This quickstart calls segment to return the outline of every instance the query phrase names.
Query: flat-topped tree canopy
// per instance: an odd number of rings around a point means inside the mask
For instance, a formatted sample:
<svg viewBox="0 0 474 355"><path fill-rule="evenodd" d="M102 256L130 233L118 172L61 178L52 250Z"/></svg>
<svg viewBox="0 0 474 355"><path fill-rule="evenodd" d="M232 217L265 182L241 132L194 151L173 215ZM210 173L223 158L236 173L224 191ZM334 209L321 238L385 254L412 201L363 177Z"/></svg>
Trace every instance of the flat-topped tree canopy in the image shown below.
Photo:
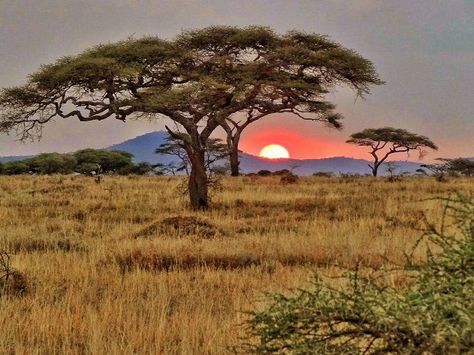
<svg viewBox="0 0 474 355"><path fill-rule="evenodd" d="M232 175L238 175L238 146L241 134L248 125L269 114L280 112L289 112L298 116L302 119L326 123L330 127L341 128L341 115L334 112L335 105L325 100L325 95L336 86L347 86L361 96L370 92L370 86L382 84L372 63L354 51L345 48L325 36L295 31L288 32L285 36L279 35L267 27L250 27L242 29L220 26L185 32L177 40L178 46L191 52L197 66L207 76L211 76L228 85L229 89L225 95L228 105L217 118L227 134L227 141L229 146Z"/></svg>
<svg viewBox="0 0 474 355"><path fill-rule="evenodd" d="M409 150L424 148L430 148L436 150L439 148L428 137L410 132L405 129L398 129L390 127L382 127L384 128L372 129L365 129L360 132L352 134L350 139L346 142L362 146L379 147L385 144L392 144L390 148L397 152L405 152Z"/></svg>
<svg viewBox="0 0 474 355"><path fill-rule="evenodd" d="M363 131L352 134L347 143L370 147L370 153L374 159L374 163L369 165L374 176L377 176L379 167L387 160L390 155L398 153L408 152L411 150L421 150L425 148L429 148L434 150L438 149L437 145L431 141L428 137L407 131L409 130L388 127L372 129L374 128L364 129Z"/></svg>
<svg viewBox="0 0 474 355"><path fill-rule="evenodd" d="M291 112L305 119L320 121L339 128L341 116L333 111L335 106L323 98L336 84L353 88L359 96L369 92L370 86L381 84L372 63L353 51L345 48L323 36L293 31L281 36L268 28L255 26L244 28L221 26L185 32L172 41L153 37L126 40L94 47L74 56L64 57L51 64L43 66L29 77L25 86L3 89L0 95L0 132L17 131L20 139L28 139L40 134L42 126L53 119L77 118L81 121L102 120L112 118L124 121L129 117L167 117L176 123L179 129L169 129L170 134L183 142L193 167L199 166L200 186L207 183L201 170L205 170L203 158L207 140L217 127L221 126L228 131L240 134L243 127L271 113ZM207 190L203 189L202 201L207 201ZM243 124L236 116L245 116ZM192 172L190 182L195 179Z"/></svg>

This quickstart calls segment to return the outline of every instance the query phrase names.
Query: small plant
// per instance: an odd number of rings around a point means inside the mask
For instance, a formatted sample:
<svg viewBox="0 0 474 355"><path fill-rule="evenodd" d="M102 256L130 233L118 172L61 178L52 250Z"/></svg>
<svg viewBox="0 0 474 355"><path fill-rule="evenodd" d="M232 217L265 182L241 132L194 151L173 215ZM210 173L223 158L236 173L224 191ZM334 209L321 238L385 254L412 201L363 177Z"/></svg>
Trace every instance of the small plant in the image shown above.
<svg viewBox="0 0 474 355"><path fill-rule="evenodd" d="M377 279L361 276L357 270L347 274L348 287L341 289L329 287L316 276L313 289L299 291L290 296L272 295L270 305L262 311L253 311L247 324L249 335L246 344L235 350L247 353L306 354L454 354L471 353L474 348L474 303L471 298L474 293L474 203L472 199L457 196L446 200L442 226L429 225L426 232L419 241L425 240L430 247L425 264L416 267L411 262L411 256L407 265L411 270L415 267L417 272L413 283L402 289L383 284Z"/></svg>
<svg viewBox="0 0 474 355"><path fill-rule="evenodd" d="M0 296L7 295L22 296L26 294L29 290L27 278L24 274L20 272L15 270L11 265L11 260L9 254L3 251L0 251Z"/></svg>

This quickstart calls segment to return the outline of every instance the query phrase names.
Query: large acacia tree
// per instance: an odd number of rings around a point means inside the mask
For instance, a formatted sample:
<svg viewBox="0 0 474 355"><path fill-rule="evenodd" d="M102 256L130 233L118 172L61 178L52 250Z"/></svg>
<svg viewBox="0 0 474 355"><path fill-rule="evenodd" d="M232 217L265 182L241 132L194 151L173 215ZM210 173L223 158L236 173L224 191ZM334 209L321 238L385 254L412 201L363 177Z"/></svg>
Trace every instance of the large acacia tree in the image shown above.
<svg viewBox="0 0 474 355"><path fill-rule="evenodd" d="M374 177L378 175L378 169L392 154L403 153L407 153L412 150L418 150L421 151L426 148L437 150L438 148L428 137L416 134L403 129L398 129L390 127L384 127L376 129L364 129L363 131L352 134L347 143L355 144L361 146L369 147L369 152L373 158L373 163L369 165Z"/></svg>
<svg viewBox="0 0 474 355"><path fill-rule="evenodd" d="M250 118L252 122L270 113L291 112L301 115L310 114L309 119L322 120L336 126L340 117L332 111L334 106L323 98L330 87L339 83L349 84L360 94L367 92L370 85L380 83L372 64L358 54L328 40L322 36L291 32L282 36L265 27L251 27L242 29L230 27L212 27L201 30L186 32L171 41L150 37L97 46L76 55L62 58L51 64L45 65L31 75L24 86L5 89L0 93L0 132L16 131L22 141L40 135L43 125L55 119L75 118L81 121L98 121L106 119L117 119L123 121L130 117L167 118L177 124L166 129L174 139L179 140L190 161L189 191L191 206L196 209L208 207L208 178L206 173L205 154L211 134L219 127L226 129L231 147L236 149L241 131L234 126L233 118L240 114Z"/></svg>
<svg viewBox="0 0 474 355"><path fill-rule="evenodd" d="M340 128L342 116L334 112L335 106L324 98L336 85L349 87L359 95L369 93L370 86L382 83L377 74L372 63L355 52L345 48L324 36L293 31L281 36L264 27L251 27L244 29L229 27L210 27L204 29L188 32L179 37L178 45L192 53L192 57L199 60L198 64L203 73L226 86L225 96L226 106L218 115L219 123L226 133L230 159L231 175L235 176L239 175L239 141L244 130L251 124L270 114L277 113L290 113L306 120L323 122L332 127Z"/></svg>

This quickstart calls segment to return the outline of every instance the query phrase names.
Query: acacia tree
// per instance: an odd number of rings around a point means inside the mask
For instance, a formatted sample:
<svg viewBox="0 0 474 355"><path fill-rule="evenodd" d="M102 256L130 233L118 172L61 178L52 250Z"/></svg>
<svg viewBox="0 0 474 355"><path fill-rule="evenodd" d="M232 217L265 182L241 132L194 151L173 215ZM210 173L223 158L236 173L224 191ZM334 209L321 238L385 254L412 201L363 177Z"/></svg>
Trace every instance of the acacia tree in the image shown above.
<svg viewBox="0 0 474 355"><path fill-rule="evenodd" d="M94 47L74 56L63 57L54 63L43 66L31 75L24 86L5 89L0 93L0 132L16 131L22 140L40 136L43 125L55 119L75 118L81 121L98 121L111 118L125 121L128 117L169 118L182 130L167 129L172 138L178 140L188 156L191 166L188 187L191 206L195 209L208 208L208 179L206 171L205 154L211 134L219 127L229 124L226 120L239 112L254 115L258 119L269 113L291 111L302 115L306 112L325 115L334 107L322 98L329 83L348 82L360 93L367 92L369 85L380 83L372 64L356 53L335 44L335 49L318 51L322 43L330 42L323 37L314 35L313 47L295 39L296 33L280 36L265 27L234 28L230 27L211 27L203 30L186 32L169 42L155 37L128 40ZM336 122L339 116L331 113L325 120Z"/></svg>
<svg viewBox="0 0 474 355"><path fill-rule="evenodd" d="M281 37L265 27L251 27L243 30L231 27L210 27L204 29L185 33L179 39L179 45L193 53L193 57L198 58L203 71L209 76L227 86L226 106L219 116L219 123L226 133L232 177L239 175L239 142L243 131L251 124L270 114L288 112L306 120L323 122L332 127L340 128L342 116L332 111L336 107L331 103L326 101L324 97L335 85L342 85L354 89L358 95L369 93L369 86L383 83L378 77L372 63L353 51L345 48L324 36L292 31Z"/></svg>
<svg viewBox="0 0 474 355"><path fill-rule="evenodd" d="M368 164L374 177L377 176L379 168L387 159L392 154L408 152L412 150L419 150L421 153L424 148L430 148L435 150L439 149L430 139L424 136L412 133L404 129L397 129L390 127L383 127L385 128L371 129L366 129L360 132L352 134L350 139L346 141L348 143L370 147L370 153L374 160L372 164Z"/></svg>

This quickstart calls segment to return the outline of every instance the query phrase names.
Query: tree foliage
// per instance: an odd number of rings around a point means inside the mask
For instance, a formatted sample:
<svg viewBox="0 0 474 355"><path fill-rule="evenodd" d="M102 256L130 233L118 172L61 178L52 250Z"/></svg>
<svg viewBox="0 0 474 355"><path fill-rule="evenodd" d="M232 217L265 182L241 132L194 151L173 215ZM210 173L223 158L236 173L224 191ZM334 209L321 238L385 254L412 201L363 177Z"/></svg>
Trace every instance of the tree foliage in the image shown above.
<svg viewBox="0 0 474 355"><path fill-rule="evenodd" d="M426 174L425 169L431 172L433 176L435 176L438 181L444 181L446 176L459 176L474 177L474 161L466 158L453 158L455 159L438 158L439 163L427 164L421 165L422 169L419 169L419 171Z"/></svg>
<svg viewBox="0 0 474 355"><path fill-rule="evenodd" d="M290 296L274 295L270 298L270 305L263 310L252 312L248 326L249 334L248 343L237 349L246 353L275 354L447 354L470 354L474 346L474 303L471 298L474 291L474 200L465 197L457 196L446 201L444 223L439 227L430 224L424 236L432 247L428 252L426 264L419 266L414 282L402 289L391 287L374 278L364 277L357 271L346 275L350 287L341 290L329 286L316 277L313 289L299 291ZM408 270L413 270L414 264L407 264Z"/></svg>
<svg viewBox="0 0 474 355"><path fill-rule="evenodd" d="M352 134L347 143L370 147L370 153L374 160L373 164L369 164L370 167L374 176L377 176L378 169L387 159L392 154L408 152L412 150L419 150L420 152L425 148L438 149L438 147L427 137L410 132L404 129L398 129L390 127L382 127L384 128L372 129L364 129L363 131Z"/></svg>
<svg viewBox="0 0 474 355"><path fill-rule="evenodd" d="M21 139L27 139L40 134L42 126L53 119L77 118L81 121L101 120L112 118L125 121L129 116L155 118L166 117L176 123L180 130L167 129L171 136L179 141L185 150L191 165L188 188L192 208L208 208L208 184L205 163L205 151L211 134L220 126L234 130L233 115L243 115L254 121L270 113L290 112L311 120L321 120L335 126L339 125L340 116L333 112L334 107L324 96L336 85L350 86L360 95L368 93L371 85L381 84L372 63L354 51L347 49L323 36L293 31L281 36L266 27L240 28L221 26L185 32L172 41L149 37L96 46L77 55L64 57L32 74L24 86L5 89L0 93L0 132L16 131Z"/></svg>
<svg viewBox="0 0 474 355"><path fill-rule="evenodd" d="M138 171L132 161L133 155L127 152L89 149L85 149L70 153L61 154L59 153L44 153L27 159L5 163L0 173L7 175L29 174L66 174L74 172L89 174L93 172L97 173L101 172L122 174L135 173Z"/></svg>

